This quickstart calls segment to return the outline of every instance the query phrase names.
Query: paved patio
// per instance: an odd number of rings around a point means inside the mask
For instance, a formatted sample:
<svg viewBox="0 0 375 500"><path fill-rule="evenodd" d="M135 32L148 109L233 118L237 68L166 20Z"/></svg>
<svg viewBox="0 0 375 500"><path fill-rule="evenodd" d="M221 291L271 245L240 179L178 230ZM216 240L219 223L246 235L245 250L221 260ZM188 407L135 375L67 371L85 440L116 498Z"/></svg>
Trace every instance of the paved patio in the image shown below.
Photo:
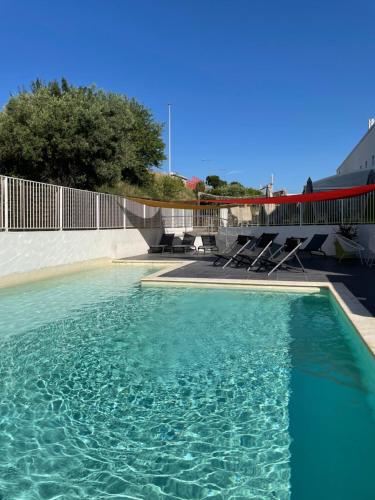
<svg viewBox="0 0 375 500"><path fill-rule="evenodd" d="M315 256L301 258L306 270L305 274L301 269L276 271L268 279L266 272L247 272L245 268L228 267L224 269L213 265L214 256L208 254L200 255L177 253L166 253L162 254L147 254L123 260L159 260L163 262L177 260L193 260L193 263L165 274L169 277L192 278L209 278L259 280L270 279L280 281L324 282L343 283L375 317L375 268L370 269L355 261L340 263L334 258Z"/></svg>

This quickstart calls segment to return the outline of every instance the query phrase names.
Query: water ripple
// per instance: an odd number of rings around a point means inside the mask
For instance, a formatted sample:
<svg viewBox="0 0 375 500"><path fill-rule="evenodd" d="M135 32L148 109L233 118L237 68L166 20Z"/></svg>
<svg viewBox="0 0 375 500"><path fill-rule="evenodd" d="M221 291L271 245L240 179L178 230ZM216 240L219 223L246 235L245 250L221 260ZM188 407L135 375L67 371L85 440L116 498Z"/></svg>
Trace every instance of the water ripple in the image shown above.
<svg viewBox="0 0 375 500"><path fill-rule="evenodd" d="M115 285L110 273L100 279L100 298L74 311L28 329L23 328L3 340L0 358L0 489L4 498L41 499L57 498L70 499L142 498L151 499L286 499L290 497L290 444L288 411L290 367L288 318L289 303L301 299L293 295L252 294L236 291L165 289L142 289L131 280L126 287L126 274L117 270ZM90 280L91 296L99 285ZM51 286L47 295L51 301L55 290Z"/></svg>

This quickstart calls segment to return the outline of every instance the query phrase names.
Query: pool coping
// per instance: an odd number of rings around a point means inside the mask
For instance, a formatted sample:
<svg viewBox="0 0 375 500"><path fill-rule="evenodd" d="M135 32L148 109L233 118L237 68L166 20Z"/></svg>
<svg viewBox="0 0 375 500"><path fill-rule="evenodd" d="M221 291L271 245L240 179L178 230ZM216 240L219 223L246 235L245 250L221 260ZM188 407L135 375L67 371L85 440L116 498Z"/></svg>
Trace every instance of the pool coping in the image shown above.
<svg viewBox="0 0 375 500"><path fill-rule="evenodd" d="M163 268L156 272L142 278L141 281L142 285L175 286L218 287L222 288L253 289L275 291L286 291L304 293L316 293L322 290L327 290L335 300L358 334L370 352L375 356L375 318L367 309L352 293L343 283L336 283L315 281L313 282L262 280L251 281L242 279L198 278L168 277L165 274L196 262L191 260L171 260L163 262L159 260L151 260L133 259L121 260L115 259L111 262L120 265L154 265Z"/></svg>
<svg viewBox="0 0 375 500"><path fill-rule="evenodd" d="M112 265L112 259L108 257L101 257L101 258L78 261L72 263L60 264L61 265L43 267L27 271L12 273L4 276L0 276L0 289L49 279L88 270Z"/></svg>

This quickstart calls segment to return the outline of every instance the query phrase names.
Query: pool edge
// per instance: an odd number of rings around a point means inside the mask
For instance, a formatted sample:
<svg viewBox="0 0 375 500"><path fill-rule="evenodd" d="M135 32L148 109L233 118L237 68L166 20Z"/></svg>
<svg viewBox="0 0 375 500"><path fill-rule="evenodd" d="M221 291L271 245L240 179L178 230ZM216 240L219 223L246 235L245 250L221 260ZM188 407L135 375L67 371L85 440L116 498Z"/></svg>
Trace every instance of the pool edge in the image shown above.
<svg viewBox="0 0 375 500"><path fill-rule="evenodd" d="M0 277L0 289L40 281L47 280L56 277L72 274L83 271L112 265L112 258L103 257L103 258L85 260L72 263L45 267L24 272L13 273Z"/></svg>

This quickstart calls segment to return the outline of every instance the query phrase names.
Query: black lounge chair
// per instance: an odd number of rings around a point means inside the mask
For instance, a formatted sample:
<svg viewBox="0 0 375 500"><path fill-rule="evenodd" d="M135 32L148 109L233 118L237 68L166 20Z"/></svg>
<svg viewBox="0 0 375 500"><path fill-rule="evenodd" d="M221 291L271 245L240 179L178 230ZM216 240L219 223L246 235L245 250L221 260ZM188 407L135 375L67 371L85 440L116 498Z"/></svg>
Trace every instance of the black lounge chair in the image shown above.
<svg viewBox="0 0 375 500"><path fill-rule="evenodd" d="M267 275L269 276L278 269L296 269L296 266L288 264L292 259L296 259L299 265L303 272L305 272L305 269L298 255L298 252L300 248L306 240L308 238L302 238L288 237L283 245L276 250L271 256L267 258L263 256L259 258L257 271L271 268Z"/></svg>
<svg viewBox="0 0 375 500"><path fill-rule="evenodd" d="M221 254L215 254L216 258L212 265L216 266L221 265L224 261L224 268L231 263L234 257L238 254L253 241L255 238L251 236L247 235L238 235L236 240Z"/></svg>
<svg viewBox="0 0 375 500"><path fill-rule="evenodd" d="M201 236L202 240L202 245L198 246L198 251L203 250L205 254L206 252L207 251L211 252L219 249L217 247L215 235L203 235Z"/></svg>
<svg viewBox="0 0 375 500"><path fill-rule="evenodd" d="M309 241L305 247L301 248L300 252L307 252L311 254L309 255L319 255L326 256L326 252L322 250L322 247L328 237L328 234L314 234L310 241Z"/></svg>
<svg viewBox="0 0 375 500"><path fill-rule="evenodd" d="M148 253L163 253L167 250L169 250L172 248L174 237L174 233L170 234L163 233L163 234L158 245L150 245L150 247L148 251Z"/></svg>
<svg viewBox="0 0 375 500"><path fill-rule="evenodd" d="M243 251L234 256L232 260L235 264L238 267L242 265L246 265L248 270L256 264L261 257L267 253L270 253L271 246L278 235L278 233L264 233L247 247L245 247Z"/></svg>
<svg viewBox="0 0 375 500"><path fill-rule="evenodd" d="M196 236L186 233L185 233L182 240L181 244L172 245L172 253L176 251L179 252L183 252L185 253L191 251L197 251L196 247L194 243L195 243Z"/></svg>

